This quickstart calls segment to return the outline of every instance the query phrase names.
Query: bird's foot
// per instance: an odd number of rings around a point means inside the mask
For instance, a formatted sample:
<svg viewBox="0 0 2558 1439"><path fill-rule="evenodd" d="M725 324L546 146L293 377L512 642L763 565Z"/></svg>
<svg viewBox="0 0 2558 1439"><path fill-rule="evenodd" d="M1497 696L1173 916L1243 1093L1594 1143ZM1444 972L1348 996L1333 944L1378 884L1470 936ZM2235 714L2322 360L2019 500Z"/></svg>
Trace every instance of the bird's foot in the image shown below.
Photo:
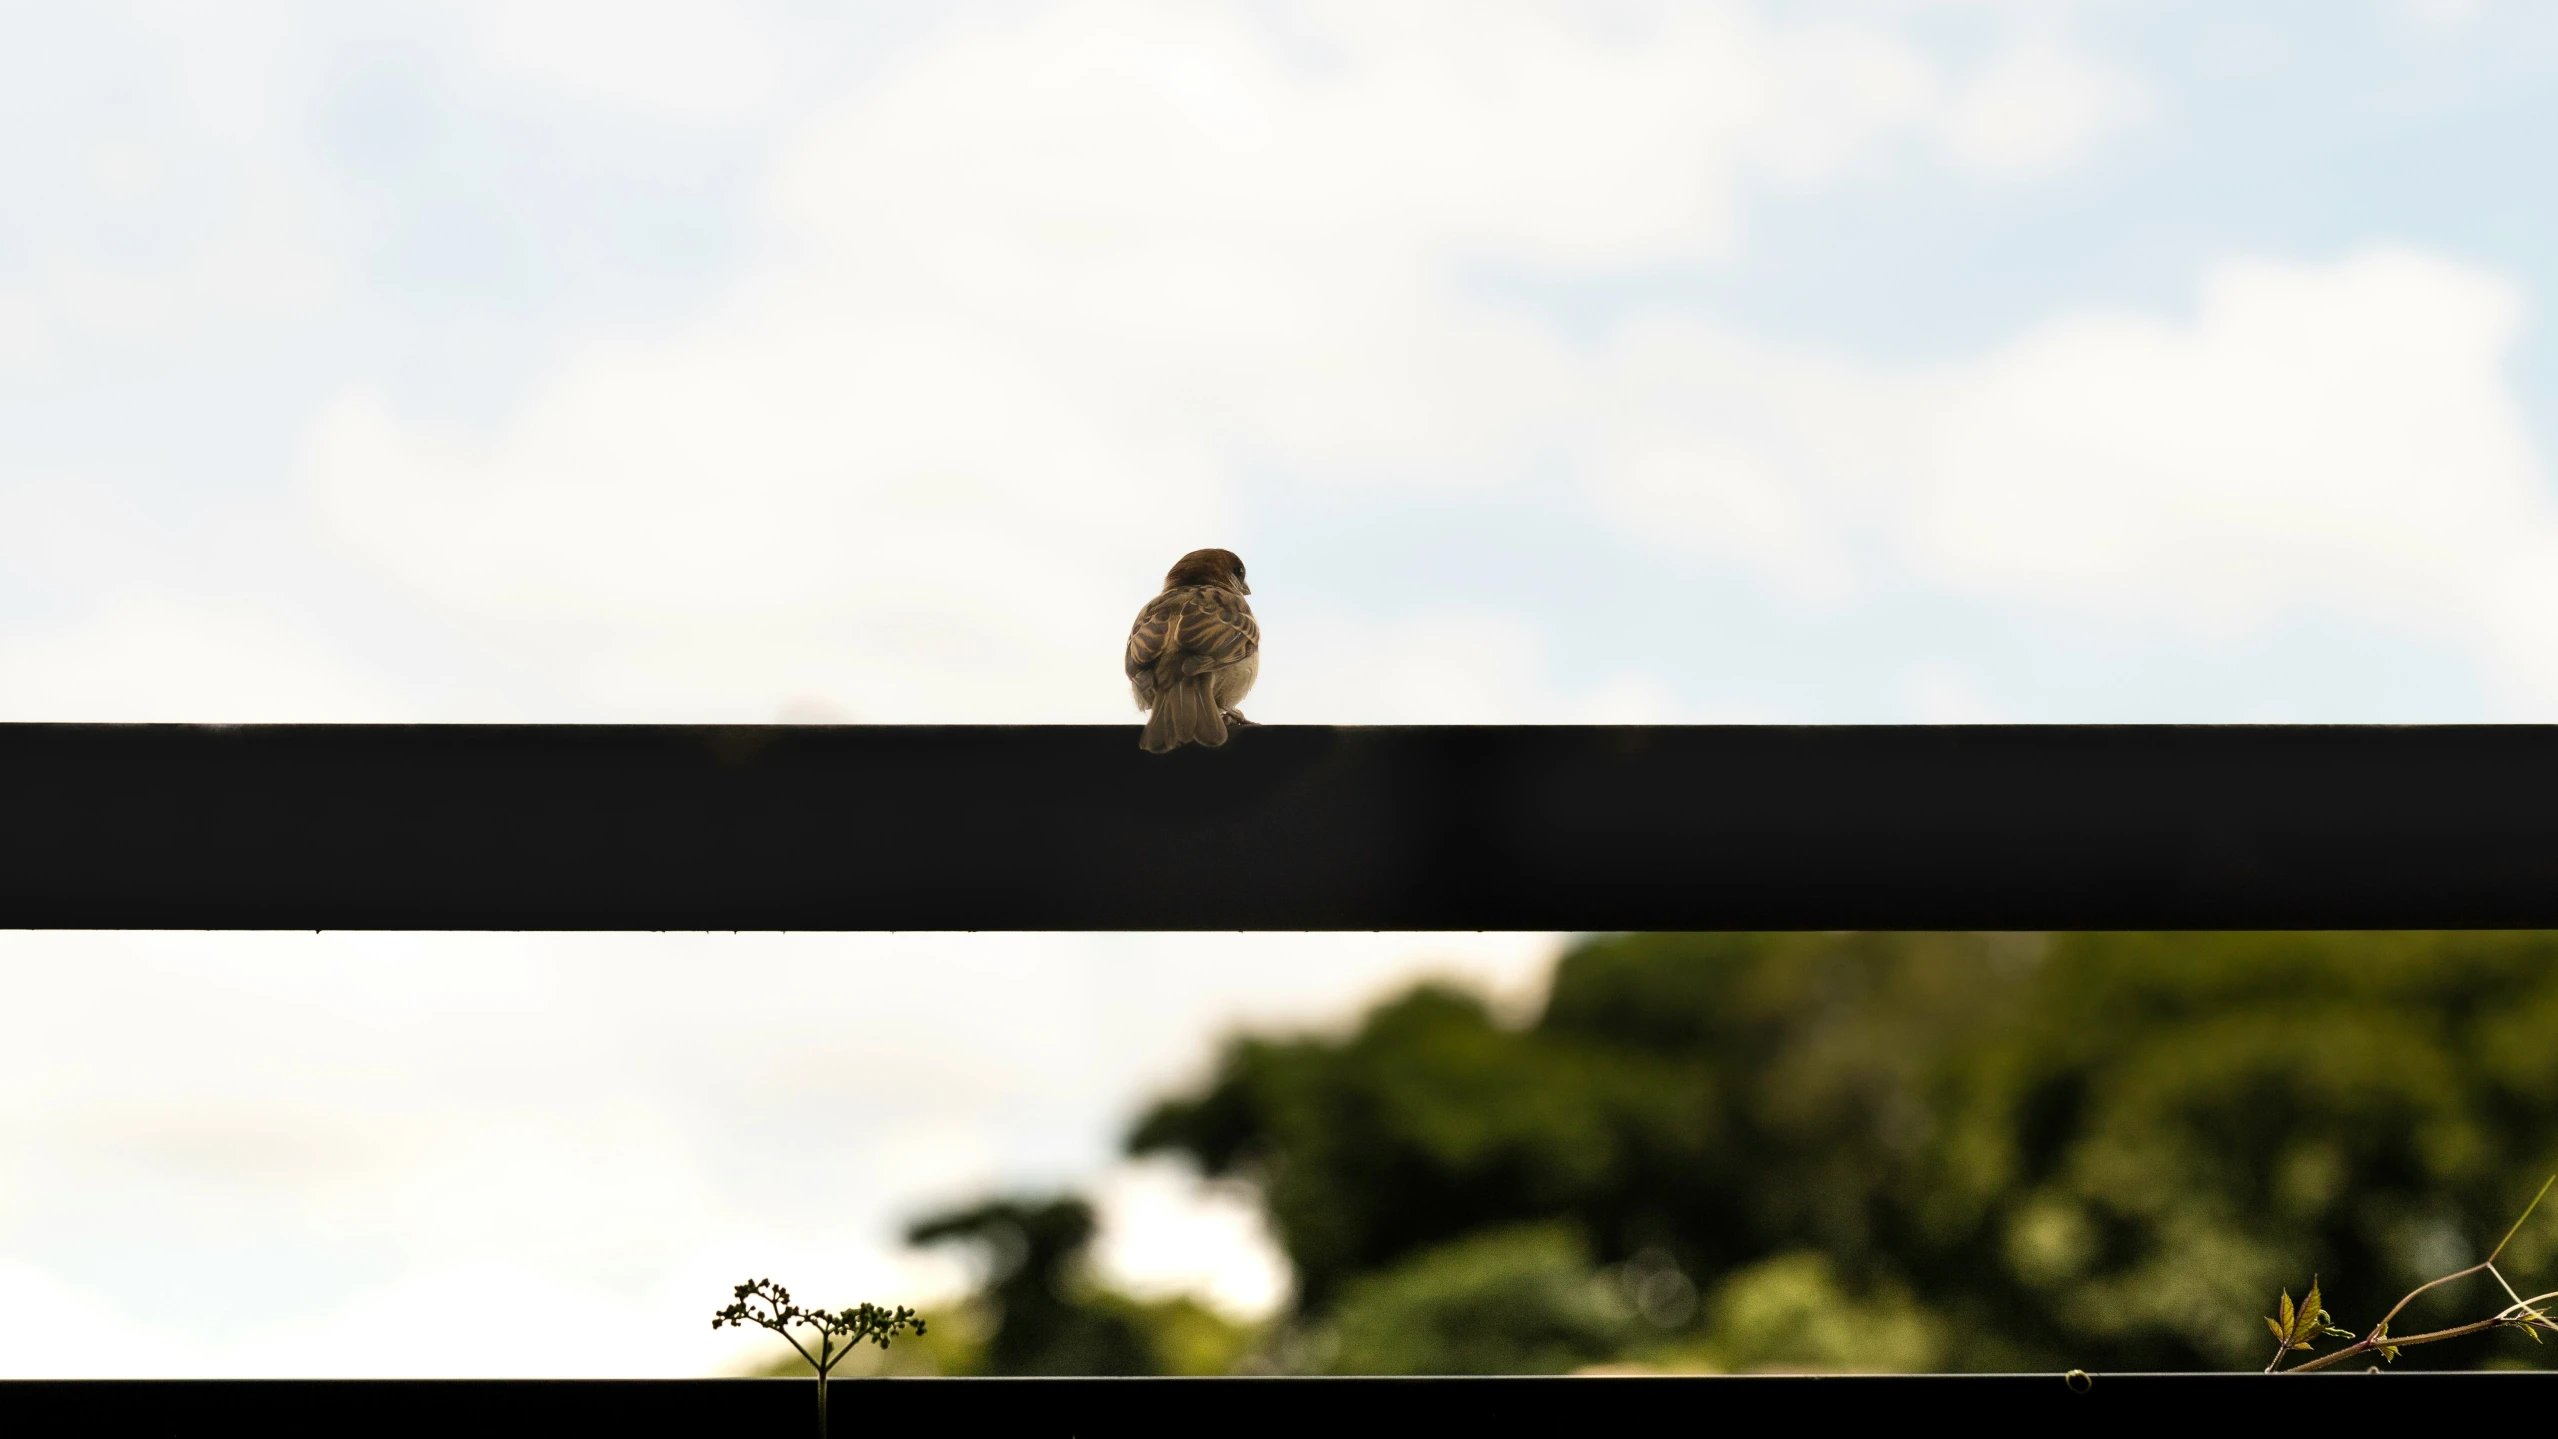
<svg viewBox="0 0 2558 1439"><path fill-rule="evenodd" d="M1244 727L1258 727L1258 722L1250 720L1239 711L1233 710L1226 710L1222 714L1229 725Z"/></svg>

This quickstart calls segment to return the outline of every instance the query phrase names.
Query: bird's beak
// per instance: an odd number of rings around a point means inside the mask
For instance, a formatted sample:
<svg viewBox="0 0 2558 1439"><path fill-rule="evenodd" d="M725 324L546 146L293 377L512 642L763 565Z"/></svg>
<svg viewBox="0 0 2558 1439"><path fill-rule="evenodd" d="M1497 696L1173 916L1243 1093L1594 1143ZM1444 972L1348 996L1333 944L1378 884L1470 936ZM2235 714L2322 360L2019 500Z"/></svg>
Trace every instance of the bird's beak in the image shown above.
<svg viewBox="0 0 2558 1439"><path fill-rule="evenodd" d="M1247 596L1252 594L1248 583L1238 579L1238 592Z"/></svg>

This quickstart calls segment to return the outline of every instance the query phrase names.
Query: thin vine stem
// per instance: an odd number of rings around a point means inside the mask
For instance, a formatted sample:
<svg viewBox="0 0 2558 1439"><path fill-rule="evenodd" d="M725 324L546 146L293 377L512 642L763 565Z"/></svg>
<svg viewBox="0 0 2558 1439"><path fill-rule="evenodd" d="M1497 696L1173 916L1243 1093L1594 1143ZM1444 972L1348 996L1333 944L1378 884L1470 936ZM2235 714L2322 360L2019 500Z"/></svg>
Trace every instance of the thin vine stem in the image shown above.
<svg viewBox="0 0 2558 1439"><path fill-rule="evenodd" d="M2404 1295L2369 1331L2344 1348L2282 1369L2284 1354L2307 1345L2302 1341L2319 1331L2315 1283L2293 1329L2279 1337L2275 1355L2264 1372L2291 1374L2315 1372L2376 1351L2388 1359L2404 1348L2445 1341L2493 1329L2512 1327L2558 1334L2558 1325L2539 1306L2558 1297L2558 1291L2523 1299L2497 1267L2497 1261L2558 1181L2558 1174L2551 1175L2489 1254L2480 1262L2421 1284ZM2388 1326L2411 1302L2430 1290L2484 1271L2493 1276L2512 1303L2487 1318L2435 1331L2403 1336L2388 1335ZM2285 1323L2296 1317L2287 1295L2283 1306Z"/></svg>

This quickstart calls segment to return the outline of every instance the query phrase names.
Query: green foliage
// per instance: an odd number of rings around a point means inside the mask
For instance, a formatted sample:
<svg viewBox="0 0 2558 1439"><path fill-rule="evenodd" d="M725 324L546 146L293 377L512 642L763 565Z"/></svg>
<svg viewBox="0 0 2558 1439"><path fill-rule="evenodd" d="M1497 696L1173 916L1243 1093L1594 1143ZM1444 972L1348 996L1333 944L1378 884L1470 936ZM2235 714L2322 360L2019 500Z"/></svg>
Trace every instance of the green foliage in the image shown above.
<svg viewBox="0 0 2558 1439"><path fill-rule="evenodd" d="M2350 1340L2355 1338L2352 1332L2335 1326L2328 1311L2322 1307L2319 1283L2314 1278L2306 1297L2296 1309L2287 1288L2280 1293L2279 1318L2267 1316L2265 1320L2281 1350L2311 1351L2317 1338L2332 1337ZM2397 1352L2391 1347L2387 1355L2394 1360Z"/></svg>
<svg viewBox="0 0 2558 1439"><path fill-rule="evenodd" d="M1933 1369L1945 1351L1945 1324L1898 1286L1884 1285L1863 1296L1847 1290L1827 1254L1796 1250L1750 1265L1724 1278L1706 1307L1707 1322L1692 1348L1666 1350L1654 1359L1665 1366L1729 1372L1906 1372Z"/></svg>
<svg viewBox="0 0 2558 1439"><path fill-rule="evenodd" d="M1314 1344L1314 1367L1343 1374L1562 1373L1612 1357L1643 1336L1632 1308L1593 1266L1586 1242L1567 1225L1549 1224L1486 1232L1433 1249L1350 1285L1334 1313L1331 1331Z"/></svg>
<svg viewBox="0 0 2558 1439"><path fill-rule="evenodd" d="M1097 1286L1087 1292L1086 1302L1118 1312L1140 1337L1149 1365L1143 1372L1160 1375L1205 1377L1237 1373L1251 1357L1259 1332L1256 1326L1240 1324L1191 1297L1139 1298Z"/></svg>
<svg viewBox="0 0 2558 1439"><path fill-rule="evenodd" d="M2286 1275L2324 1272L2340 1309L2377 1314L2414 1284L2472 1262L2484 1245L2471 1216L2511 1216L2558 1159L2558 940L2542 934L2073 934L1622 935L1590 940L1563 957L1541 1015L1507 1026L1471 995L1428 985L1379 1005L1344 1036L1240 1036L1209 1081L1140 1118L1130 1148L1187 1154L1207 1173L1255 1179L1300 1280L1302 1328L1348 1335L1351 1315L1430 1288L1444 1308L1462 1269L1432 1267L1476 1240L1531 1232L1581 1235L1592 1273L1658 1253L1708 1291L1701 1317L1676 1337L1626 1330L1613 1354L1746 1369L1771 1364L1881 1366L2159 1368L2261 1365L2266 1336L2243 1320ZM2507 1269L2548 1273L2554 1225L2515 1238ZM2417 1352L2436 1363L2485 1363L2507 1346L2469 1339ZM2426 1295L2400 1329L2438 1320ZM1429 1363L1475 1362L1460 1345Z"/></svg>
<svg viewBox="0 0 2558 1439"><path fill-rule="evenodd" d="M1019 1196L993 1200L926 1219L909 1228L913 1244L963 1243L978 1248L987 1272L982 1291L954 1315L953 1332L966 1337L935 1356L940 1374L1041 1374L1206 1375L1232 1372L1249 1352L1255 1333L1189 1298L1144 1299L1109 1290L1090 1277L1086 1257L1096 1227L1089 1203L1072 1196Z"/></svg>
<svg viewBox="0 0 2558 1439"><path fill-rule="evenodd" d="M2535 934L2256 935L2077 935L2061 938L2027 984L2019 1018L1985 1043L1948 1056L1936 1105L1945 1139L1906 1200L1930 1289L1969 1288L1984 1315L2031 1352L2086 1354L2109 1366L2238 1366L2262 1355L2264 1338L2242 1319L2284 1276L2319 1271L2338 1282L2324 1303L2376 1315L2408 1288L2477 1259L2484 1240L2471 1217L2512 1215L2558 1156L2558 1071L2549 1042L2558 1024L2558 940ZM2526 1234L2512 1257L2527 1273L2547 1268L2546 1237ZM2086 1236L2075 1253L2038 1252L2036 1225ZM2498 1351L2478 1342L2464 1352L2431 1351L2431 1363L2479 1362ZM1958 1267L1994 1255L2004 1261L1984 1285ZM2439 1319L2452 1294L2422 1300L2410 1319Z"/></svg>
<svg viewBox="0 0 2558 1439"><path fill-rule="evenodd" d="M1489 1231L1429 1250L1391 1269L1353 1281L1326 1323L1301 1336L1293 1367L1339 1373L1555 1373L1628 1363L1637 1369L1695 1372L1914 1370L1930 1367L1943 1350L1943 1324L1898 1289L1860 1296L1844 1287L1827 1256L1806 1250L1780 1255L1727 1275L1700 1309L1684 1276L1655 1259L1601 1267L1570 1225L1552 1223ZM1657 1303L1664 1288L1684 1302Z"/></svg>
<svg viewBox="0 0 2558 1439"><path fill-rule="evenodd" d="M1570 1211L1576 1199L1609 1186L1620 1129L1674 1132L1694 1127L1690 1115L1662 1114L1651 1063L1565 1047L1530 1044L1495 1024L1478 998L1426 986L1376 1010L1348 1041L1242 1039L1227 1056L1226 1079L1195 1100L1163 1105L1139 1125L1132 1148L1186 1150L1211 1173L1256 1172L1309 1303L1327 1303L1343 1281L1483 1227Z"/></svg>
<svg viewBox="0 0 2558 1439"><path fill-rule="evenodd" d="M1096 1229L1091 1207L1079 1198L997 1199L920 1221L909 1229L908 1241L921 1245L962 1242L979 1248L988 1268L983 1302L997 1318L984 1355L990 1373L1128 1375L1154 1371L1142 1333L1125 1313L1082 1300L1080 1263Z"/></svg>

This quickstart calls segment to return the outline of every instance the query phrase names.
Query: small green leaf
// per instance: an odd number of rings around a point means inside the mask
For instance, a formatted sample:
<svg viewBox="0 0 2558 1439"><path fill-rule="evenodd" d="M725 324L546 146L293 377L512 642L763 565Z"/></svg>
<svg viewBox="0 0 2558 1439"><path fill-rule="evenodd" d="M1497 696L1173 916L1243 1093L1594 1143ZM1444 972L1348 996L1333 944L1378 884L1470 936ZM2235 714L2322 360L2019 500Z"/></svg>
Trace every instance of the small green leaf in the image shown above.
<svg viewBox="0 0 2558 1439"><path fill-rule="evenodd" d="M2276 1336L2279 1344L2286 1350L2306 1350L2312 1347L2310 1341L2319 1333L2324 1312L2319 1306L2319 1288L2315 1277L2307 1296L2296 1306L2285 1288L2280 1300L2280 1317Z"/></svg>
<svg viewBox="0 0 2558 1439"><path fill-rule="evenodd" d="M2398 1347L2384 1342L2379 1344L2378 1349L2385 1359L2393 1361L2400 1356ZM2387 1325L2385 1321L2375 1329L2373 1339L2385 1342L2387 1336Z"/></svg>
<svg viewBox="0 0 2558 1439"><path fill-rule="evenodd" d="M2275 1318L2268 1316L2263 1319L2279 1344L2288 1344L2288 1333Z"/></svg>

